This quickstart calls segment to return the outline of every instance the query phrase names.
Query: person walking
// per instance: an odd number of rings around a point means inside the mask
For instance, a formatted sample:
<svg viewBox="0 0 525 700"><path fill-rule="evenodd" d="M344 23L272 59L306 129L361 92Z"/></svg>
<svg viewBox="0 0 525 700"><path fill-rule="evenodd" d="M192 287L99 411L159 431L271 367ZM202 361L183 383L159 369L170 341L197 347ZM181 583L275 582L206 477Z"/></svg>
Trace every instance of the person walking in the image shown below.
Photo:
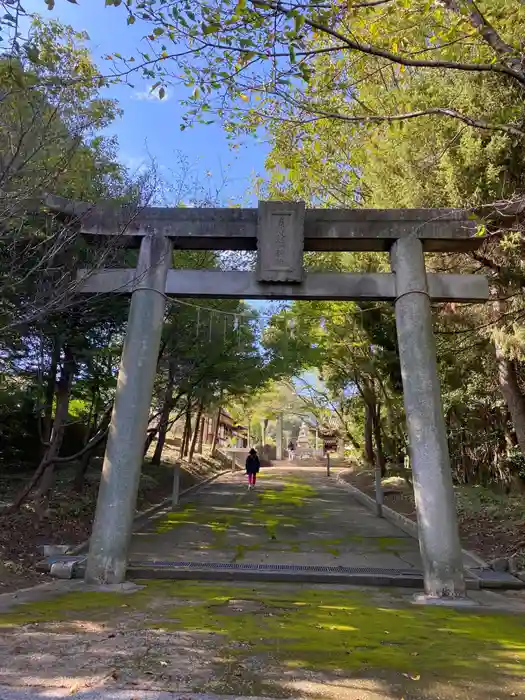
<svg viewBox="0 0 525 700"><path fill-rule="evenodd" d="M256 481L257 475L260 469L260 461L256 451L253 447L250 451L246 460L245 466L246 472L248 476L248 489L250 490L256 485Z"/></svg>
<svg viewBox="0 0 525 700"><path fill-rule="evenodd" d="M295 456L295 448L294 444L292 440L291 439L288 445L288 453L289 461L293 461Z"/></svg>

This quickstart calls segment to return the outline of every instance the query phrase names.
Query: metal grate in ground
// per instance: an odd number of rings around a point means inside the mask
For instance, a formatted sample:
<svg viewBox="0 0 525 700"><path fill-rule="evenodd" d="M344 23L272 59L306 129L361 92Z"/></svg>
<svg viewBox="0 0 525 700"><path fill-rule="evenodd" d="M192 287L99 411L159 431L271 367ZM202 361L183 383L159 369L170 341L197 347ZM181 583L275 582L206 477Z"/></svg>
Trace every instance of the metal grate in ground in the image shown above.
<svg viewBox="0 0 525 700"><path fill-rule="evenodd" d="M415 569L404 570L369 567L317 566L277 564L251 564L216 562L157 561L131 562L131 566L179 569L215 570L286 572L292 573L297 572L333 574L367 574L387 576L417 576L422 578L422 572Z"/></svg>

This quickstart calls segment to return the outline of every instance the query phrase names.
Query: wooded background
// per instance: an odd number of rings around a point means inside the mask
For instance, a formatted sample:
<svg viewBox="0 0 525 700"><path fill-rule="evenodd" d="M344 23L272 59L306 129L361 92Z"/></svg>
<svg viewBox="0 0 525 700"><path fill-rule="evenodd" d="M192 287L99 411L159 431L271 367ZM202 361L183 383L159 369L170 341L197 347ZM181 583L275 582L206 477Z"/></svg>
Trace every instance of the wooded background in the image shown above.
<svg viewBox="0 0 525 700"><path fill-rule="evenodd" d="M116 142L100 133L119 113L119 104L106 97L108 87L139 72L161 96L184 76L182 130L219 119L232 139L261 132L271 143L266 176L252 184L259 198L303 200L316 207L463 207L469 210L487 241L477 253L426 256L429 270L480 273L489 276L492 298L487 305L439 304L433 309L442 391L455 482L522 499L525 482L524 264L525 6L518 0L375 0L343 3L213 0L174 4L166 0L102 1L100 9L125 32L128 24L142 23L152 48L133 57L109 56L107 66L93 63L87 36L57 22L51 12L43 18L29 16L18 0L2 0L0 80L0 470L8 515L25 508L38 523L52 511L57 474L67 474L66 485L82 494L86 475L104 450L129 302L120 297L82 299L74 282L78 266L134 265L136 255L115 242L96 248L37 205L45 191L94 203L113 198L124 203L221 206L221 195L187 176L183 161L174 164L179 175L167 184L153 167L137 176L118 162ZM250 423L255 435L286 406L294 431L300 419L330 421L344 434L349 452L387 474L400 474L410 483L394 316L390 304L297 301L259 316L243 302L213 299L206 305L190 300L168 304L145 451L156 446L153 463L161 463L165 432L176 418L228 408L237 421ZM386 253L311 254L305 258L309 270L387 271ZM254 264L250 255L178 252L174 266L245 270Z"/></svg>

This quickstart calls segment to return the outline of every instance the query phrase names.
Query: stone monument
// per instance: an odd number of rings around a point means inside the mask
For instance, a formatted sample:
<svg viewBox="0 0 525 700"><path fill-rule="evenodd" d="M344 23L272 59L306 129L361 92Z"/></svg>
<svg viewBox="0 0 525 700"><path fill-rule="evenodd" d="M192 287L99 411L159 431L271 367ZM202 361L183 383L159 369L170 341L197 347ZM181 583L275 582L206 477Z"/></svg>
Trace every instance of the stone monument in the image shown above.
<svg viewBox="0 0 525 700"><path fill-rule="evenodd" d="M297 440L296 447L296 453L297 457L301 458L312 457L312 450L310 445L309 436L309 429L305 422L303 421L300 428L299 433Z"/></svg>

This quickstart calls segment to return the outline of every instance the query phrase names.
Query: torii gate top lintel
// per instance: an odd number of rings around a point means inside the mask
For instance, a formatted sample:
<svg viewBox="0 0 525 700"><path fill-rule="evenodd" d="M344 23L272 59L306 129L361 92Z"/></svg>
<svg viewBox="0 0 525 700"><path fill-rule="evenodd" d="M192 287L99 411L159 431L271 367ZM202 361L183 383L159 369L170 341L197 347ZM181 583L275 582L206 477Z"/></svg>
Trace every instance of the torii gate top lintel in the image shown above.
<svg viewBox="0 0 525 700"><path fill-rule="evenodd" d="M422 241L425 252L456 252L476 250L484 240L475 234L476 224L464 209L306 209L303 202L260 202L258 208L241 208L139 207L135 205L117 205L110 203L96 205L75 201L52 195L45 197L45 206L53 213L75 219L84 235L93 237L121 235L124 244L130 247L139 247L142 238L147 235L156 234L169 238L177 249L242 250L256 250L262 222L268 217L294 214L300 217L304 238L304 251L389 251L395 240L414 234Z"/></svg>

